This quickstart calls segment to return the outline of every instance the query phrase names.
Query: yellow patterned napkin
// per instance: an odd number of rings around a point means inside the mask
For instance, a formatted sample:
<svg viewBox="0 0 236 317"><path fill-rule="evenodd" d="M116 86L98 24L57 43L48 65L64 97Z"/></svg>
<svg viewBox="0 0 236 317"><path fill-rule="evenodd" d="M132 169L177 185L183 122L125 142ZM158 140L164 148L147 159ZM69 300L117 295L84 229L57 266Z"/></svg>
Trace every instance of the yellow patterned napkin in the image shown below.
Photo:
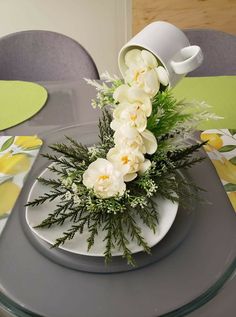
<svg viewBox="0 0 236 317"><path fill-rule="evenodd" d="M14 137L8 136L0 136L0 233L5 224L8 216L10 213L22 188L27 175L31 168L39 152L42 142L37 136L18 136Z"/></svg>
<svg viewBox="0 0 236 317"><path fill-rule="evenodd" d="M220 178L226 192L228 196L235 211L236 211L236 129L214 129L210 130L207 130L201 133L201 139L204 141L208 140L208 144L204 146L204 147L216 170Z"/></svg>

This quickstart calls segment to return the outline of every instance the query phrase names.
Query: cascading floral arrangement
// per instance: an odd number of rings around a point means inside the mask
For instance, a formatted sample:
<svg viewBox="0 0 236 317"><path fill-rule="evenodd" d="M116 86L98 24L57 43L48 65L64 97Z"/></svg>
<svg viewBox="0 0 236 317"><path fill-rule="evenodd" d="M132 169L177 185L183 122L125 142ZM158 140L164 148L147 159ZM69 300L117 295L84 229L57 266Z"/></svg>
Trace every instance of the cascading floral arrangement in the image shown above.
<svg viewBox="0 0 236 317"><path fill-rule="evenodd" d="M106 72L103 77L103 84L87 79L88 84L95 86L98 92L96 100L92 100L92 106L102 108L102 116L99 122L99 142L93 146L82 145L73 139L67 138L70 143L56 144L48 147L61 155L43 154L47 158L54 163L47 168L57 174L57 179L38 178L41 183L50 187L50 191L26 205L35 206L59 197L60 201L55 210L50 212L47 218L36 227L43 228L49 228L57 225L61 226L66 222L71 221L71 227L56 240L54 246L58 247L85 230L89 231L88 246L88 252L92 247L100 230L105 232L105 244L104 255L106 263L112 259L112 252L114 248L118 248L126 259L128 264L135 265L128 241L133 240L145 251L150 253L150 248L142 235L142 228L135 222L138 216L147 227L155 232L158 226L158 200L154 199L157 195L172 201L178 201L189 192L185 187L196 186L178 176L178 169L190 167L197 162L201 161L201 156L191 155L205 144L194 140L193 133L197 125L203 120L216 117L208 112L208 106L204 103L177 101L172 95L168 87L169 82L166 70L158 62L154 55L146 50L134 49L125 54L125 62L127 69L124 79L120 79L116 76L112 77Z"/></svg>

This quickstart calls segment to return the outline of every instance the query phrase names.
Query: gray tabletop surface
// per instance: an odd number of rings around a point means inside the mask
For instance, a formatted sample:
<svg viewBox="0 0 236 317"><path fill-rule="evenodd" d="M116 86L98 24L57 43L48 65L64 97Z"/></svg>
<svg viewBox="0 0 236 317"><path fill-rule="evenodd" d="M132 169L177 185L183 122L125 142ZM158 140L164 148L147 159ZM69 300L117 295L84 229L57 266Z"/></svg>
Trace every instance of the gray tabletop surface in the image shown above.
<svg viewBox="0 0 236 317"><path fill-rule="evenodd" d="M99 111L95 110L91 107L91 98L95 96L96 92L94 88L88 85L83 81L75 81L71 82L47 82L41 83L47 90L49 94L48 100L44 108L36 115L30 119L16 126L0 132L0 135L31 135L45 132L60 127L97 121L99 116ZM236 289L236 275L229 280L213 299L197 310L189 314L190 317L220 317L224 316L229 317L236 315L236 303L235 299Z"/></svg>

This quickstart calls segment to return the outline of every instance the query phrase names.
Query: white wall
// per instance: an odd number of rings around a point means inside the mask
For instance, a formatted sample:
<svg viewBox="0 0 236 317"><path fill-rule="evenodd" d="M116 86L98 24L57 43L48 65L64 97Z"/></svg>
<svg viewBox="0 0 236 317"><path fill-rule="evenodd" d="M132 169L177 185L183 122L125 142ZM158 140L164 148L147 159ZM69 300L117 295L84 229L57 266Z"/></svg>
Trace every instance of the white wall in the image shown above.
<svg viewBox="0 0 236 317"><path fill-rule="evenodd" d="M131 0L0 0L0 36L23 30L35 29L55 31L69 36L75 39L87 49L95 61L100 73L107 70L111 73L118 74L117 57L119 49L123 46L131 36Z"/></svg>

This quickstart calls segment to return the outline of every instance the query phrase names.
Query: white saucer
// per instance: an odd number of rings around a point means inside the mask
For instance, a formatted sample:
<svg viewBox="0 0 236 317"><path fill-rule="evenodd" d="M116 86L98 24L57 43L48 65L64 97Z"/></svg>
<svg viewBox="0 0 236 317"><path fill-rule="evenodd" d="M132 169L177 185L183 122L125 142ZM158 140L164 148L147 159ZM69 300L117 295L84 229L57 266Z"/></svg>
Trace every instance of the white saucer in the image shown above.
<svg viewBox="0 0 236 317"><path fill-rule="evenodd" d="M33 228L42 222L49 214L55 210L56 206L59 202L59 198L51 202L47 202L42 205L33 207L29 206L26 209L26 221L31 230L39 237L51 245L55 243L56 239L62 236L65 231L70 228L70 222L65 223L61 226L57 226L49 228ZM162 240L169 230L173 223L177 213L178 207L178 203L174 203L169 200L165 200L160 198L155 198L158 205L159 219L159 224L155 234L139 219L137 217L136 221L142 229L142 233L149 246L152 247ZM96 236L94 244L88 253L87 248L87 238L89 237L89 233L84 230L83 234L76 234L74 238L63 245L59 247L68 252L89 256L103 256L105 248L105 243L103 240L105 236L105 232L99 232L98 236ZM28 200L29 202L42 195L50 189L47 186L43 185L36 179L29 193ZM142 247L138 246L134 241L130 241L129 247L133 254L142 251ZM40 175L40 177L48 178L52 179L55 178L55 173L46 168ZM119 249L115 249L112 253L113 256L123 255Z"/></svg>

